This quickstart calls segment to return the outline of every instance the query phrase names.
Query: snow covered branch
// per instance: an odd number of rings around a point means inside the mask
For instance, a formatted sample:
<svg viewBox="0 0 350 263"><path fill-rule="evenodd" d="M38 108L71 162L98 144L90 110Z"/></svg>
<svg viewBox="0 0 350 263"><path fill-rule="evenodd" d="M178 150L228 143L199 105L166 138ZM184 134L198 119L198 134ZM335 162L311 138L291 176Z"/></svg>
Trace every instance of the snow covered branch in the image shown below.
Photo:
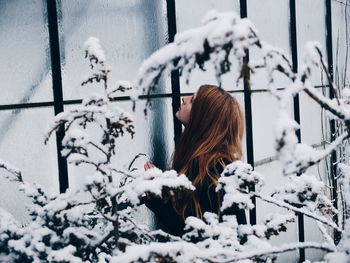
<svg viewBox="0 0 350 263"><path fill-rule="evenodd" d="M302 214L313 219L331 227L339 231L341 231L341 230L336 224L322 216L311 212L303 208L298 208L287 203L274 198L273 197L265 196L255 193L251 193L251 194L264 201L275 205L279 207L285 208L291 211Z"/></svg>
<svg viewBox="0 0 350 263"><path fill-rule="evenodd" d="M23 177L22 179L21 171L17 168L13 166L7 162L4 161L0 159L0 168L2 168L6 170L11 174L6 176L10 181L14 181L23 182Z"/></svg>
<svg viewBox="0 0 350 263"><path fill-rule="evenodd" d="M279 247L274 247L267 249L262 249L257 251L245 253L243 253L236 257L225 261L211 261L213 262L220 263L224 263L235 262L247 259L251 259L278 254L284 253L300 249L308 249L306 248L319 249L328 252L334 252L334 248L330 246L327 244L322 244L315 242L306 242L302 243L293 243L282 245Z"/></svg>
<svg viewBox="0 0 350 263"><path fill-rule="evenodd" d="M203 20L203 26L177 34L173 43L167 45L153 54L146 60L143 63L139 70L137 84L143 93L149 94L156 84L159 79L162 72L179 69L188 81L189 75L196 66L203 68L206 61L211 61L215 66L217 80L221 83L220 78L222 74L231 71L231 63L229 60L229 55L231 50L238 60L242 59L248 49L251 45L259 45L259 40L257 36L256 29L250 21L246 19L240 19L236 13L231 12L223 13L219 13L215 11L210 11Z"/></svg>

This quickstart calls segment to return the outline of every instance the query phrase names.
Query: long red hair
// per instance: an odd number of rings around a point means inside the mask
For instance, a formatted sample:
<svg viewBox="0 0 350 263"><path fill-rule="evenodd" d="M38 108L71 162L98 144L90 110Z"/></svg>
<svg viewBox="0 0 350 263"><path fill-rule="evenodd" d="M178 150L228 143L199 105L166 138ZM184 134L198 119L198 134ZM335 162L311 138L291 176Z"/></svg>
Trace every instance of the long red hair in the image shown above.
<svg viewBox="0 0 350 263"><path fill-rule="evenodd" d="M203 85L199 89L193 102L189 122L186 127L180 140L176 146L173 158L173 168L180 174L186 174L196 188L195 192L187 193L183 193L174 200L173 204L176 211L184 217L194 215L200 218L202 217L202 210L199 201L200 192L209 190L200 188L204 181L209 179L212 185L216 185L220 175L216 169L217 165L225 166L224 160L232 162L241 158L242 154L242 149L241 142L244 131L244 118L237 100L224 90L216 86L210 85ZM214 174L208 170L215 171Z"/></svg>

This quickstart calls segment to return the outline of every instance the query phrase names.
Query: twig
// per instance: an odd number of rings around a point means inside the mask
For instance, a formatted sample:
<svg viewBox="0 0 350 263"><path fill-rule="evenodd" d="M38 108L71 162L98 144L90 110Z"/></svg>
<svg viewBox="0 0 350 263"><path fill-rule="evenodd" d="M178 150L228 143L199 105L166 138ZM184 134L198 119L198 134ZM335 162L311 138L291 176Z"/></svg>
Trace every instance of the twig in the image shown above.
<svg viewBox="0 0 350 263"><path fill-rule="evenodd" d="M149 241L154 241L154 238L151 236L145 231L141 228L137 226L135 222L128 216L125 214L121 214L122 217L127 220L136 228L140 230L143 234L143 235L147 237Z"/></svg>
<svg viewBox="0 0 350 263"><path fill-rule="evenodd" d="M135 161L141 156L146 156L147 158L147 155L143 153L140 153L136 155L133 159L128 167L129 172L131 168Z"/></svg>
<svg viewBox="0 0 350 263"><path fill-rule="evenodd" d="M345 115L340 111L336 109L335 109L329 105L329 100L324 98L324 96L320 96L315 90L314 92L314 88L309 87L305 87L304 91L305 91L308 96L309 96L315 101L323 108L327 110L340 119L345 119Z"/></svg>
<svg viewBox="0 0 350 263"><path fill-rule="evenodd" d="M101 215L103 217L107 220L111 222L115 222L116 219L115 219L111 217L109 217L106 215L105 214L101 209L101 207L100 209L97 205L95 206L97 210ZM93 194L90 189L88 190L92 197L97 204L98 200Z"/></svg>
<svg viewBox="0 0 350 263"><path fill-rule="evenodd" d="M113 236L113 231L110 231L106 236L99 241L94 244L94 246L98 247L99 246L106 242L107 240Z"/></svg>
<svg viewBox="0 0 350 263"><path fill-rule="evenodd" d="M75 164L80 165L82 163L93 165L96 169L96 170L100 172L104 175L107 175L107 172L106 172L100 168L101 163L99 164L97 164L92 161L80 159L81 160L75 161L74 162Z"/></svg>
<svg viewBox="0 0 350 263"><path fill-rule="evenodd" d="M111 168L110 167L111 171L122 174L123 175L134 179L137 177L130 175L132 174L129 174L123 171L115 169L116 168Z"/></svg>
<svg viewBox="0 0 350 263"><path fill-rule="evenodd" d="M333 81L328 69L325 64L321 50L317 47L315 47L320 57L320 61L323 68L326 74L330 88L333 90L334 95L337 100L338 105L340 105L340 102L337 93L337 91L334 86Z"/></svg>
<svg viewBox="0 0 350 263"><path fill-rule="evenodd" d="M106 157L106 162L104 163L108 163L110 158L110 156L100 147L94 143L90 141L89 144L93 146L97 149L101 151Z"/></svg>
<svg viewBox="0 0 350 263"><path fill-rule="evenodd" d="M297 169L296 171L292 171L284 174L287 175L294 174L305 171L308 168L313 165L318 163L335 150L343 141L349 137L349 133L345 132L343 134L337 137L337 139L332 142L325 150L319 152L321 153L319 157L318 155L318 158L312 159L308 161L307 161L306 165L301 166L302 162L300 162L300 161L296 163Z"/></svg>
<svg viewBox="0 0 350 263"><path fill-rule="evenodd" d="M332 238L327 232L327 231L323 225L319 222L318 221L316 222L318 227L326 241L332 246L335 248L336 247Z"/></svg>
<svg viewBox="0 0 350 263"><path fill-rule="evenodd" d="M264 250L258 251L260 250L253 252L243 253L236 257L228 260L222 261L214 260L210 260L210 262L221 263L225 263L234 262L246 259L250 259L258 257L266 256L283 253L299 249L305 249L309 248L315 249L319 249L323 250L327 252L333 252L336 250L332 247L328 245L330 244L321 244L314 242L304 242L302 243L292 243L283 245L279 247L274 247L268 250Z"/></svg>
<svg viewBox="0 0 350 263"><path fill-rule="evenodd" d="M21 171L14 167L12 165L1 160L0 161L0 168L2 168L6 170L10 173L16 176L16 181L21 182L23 182L23 177L22 179ZM14 180L10 178L8 178L11 180Z"/></svg>
<svg viewBox="0 0 350 263"><path fill-rule="evenodd" d="M62 212L62 211L71 209L75 207L80 206L88 205L93 203L93 201L88 201L90 202L73 203L67 203L66 207L63 208L54 212L54 214L57 214Z"/></svg>
<svg viewBox="0 0 350 263"><path fill-rule="evenodd" d="M274 204L280 207L285 208L298 213L304 214L304 215L322 223L331 227L339 231L340 232L342 231L337 225L332 222L331 222L324 217L320 215L315 214L304 209L295 207L284 202L268 196L263 196L255 192L250 192L250 194L255 196L260 199L266 202Z"/></svg>

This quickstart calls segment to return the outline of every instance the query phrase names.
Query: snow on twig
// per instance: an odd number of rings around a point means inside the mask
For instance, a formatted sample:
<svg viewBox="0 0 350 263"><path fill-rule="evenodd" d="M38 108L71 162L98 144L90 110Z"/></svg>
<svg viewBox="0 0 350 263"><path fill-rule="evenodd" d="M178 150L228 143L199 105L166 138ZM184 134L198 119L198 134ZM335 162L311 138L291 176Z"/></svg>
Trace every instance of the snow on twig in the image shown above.
<svg viewBox="0 0 350 263"><path fill-rule="evenodd" d="M23 182L23 180L22 175L20 170L9 163L4 161L0 159L0 168L2 168L8 171L11 175L5 175L10 181L14 181Z"/></svg>
<svg viewBox="0 0 350 263"><path fill-rule="evenodd" d="M232 49L239 61L245 55L245 51L253 44L259 44L259 40L255 29L252 23L246 19L240 19L238 15L232 12L222 13L212 11L208 13L203 21L203 26L180 33L176 35L174 42L167 45L153 54L146 60L143 63L139 70L137 83L143 92L148 94L152 88L156 85L161 73L166 70L181 69L186 78L191 71L195 68L196 64L203 68L204 62L211 60L217 67L219 76L230 70L230 63L228 60L228 55Z"/></svg>
<svg viewBox="0 0 350 263"><path fill-rule="evenodd" d="M331 236L327 233L327 229L319 222L317 220L317 225L325 240L326 241L328 242L330 246L333 246L336 251L336 246Z"/></svg>
<svg viewBox="0 0 350 263"><path fill-rule="evenodd" d="M100 44L100 42L98 38L94 37L91 37L84 43L83 48L86 53L86 57L88 57L90 61L90 63L94 63L93 62L96 64L99 63L102 65L104 65L106 58L105 53Z"/></svg>
<svg viewBox="0 0 350 263"><path fill-rule="evenodd" d="M299 243L294 243L284 244L278 247L271 247L273 248L259 250L259 249L255 250L254 252L242 253L238 256L229 260L221 261L212 260L211 262L220 263L224 263L235 262L246 259L250 259L260 257L272 255L277 254L279 254L304 248L305 249L309 248L315 249L319 249L328 252L335 252L334 247L333 247L326 243L324 244L319 243L315 242L303 242Z"/></svg>
<svg viewBox="0 0 350 263"><path fill-rule="evenodd" d="M128 200L137 205L140 201L140 197L146 193L151 194L158 196L162 196L164 192L162 191L167 191L171 189L175 190L194 190L194 187L191 182L184 174L180 175L174 170L164 171L164 172L157 168L153 168L144 172L136 171L134 177L135 179L131 182L121 187L119 190L123 192L128 196Z"/></svg>
<svg viewBox="0 0 350 263"><path fill-rule="evenodd" d="M325 158L335 150L345 139L349 138L349 136L348 132L344 132L343 134L339 136L332 142L323 150L316 150L312 148L312 147L305 144L298 144L296 147L295 152L294 165L292 165L298 169L289 173L296 173L305 171L307 168L313 165L318 163Z"/></svg>
<svg viewBox="0 0 350 263"><path fill-rule="evenodd" d="M265 196L261 195L258 193L254 192L250 192L250 194L266 202L271 203L280 207L293 211L297 213L300 213L315 220L320 222L333 228L339 231L341 231L341 229L334 223L328 220L324 217L318 214L313 213L303 208L298 208L288 204L284 202L269 196Z"/></svg>

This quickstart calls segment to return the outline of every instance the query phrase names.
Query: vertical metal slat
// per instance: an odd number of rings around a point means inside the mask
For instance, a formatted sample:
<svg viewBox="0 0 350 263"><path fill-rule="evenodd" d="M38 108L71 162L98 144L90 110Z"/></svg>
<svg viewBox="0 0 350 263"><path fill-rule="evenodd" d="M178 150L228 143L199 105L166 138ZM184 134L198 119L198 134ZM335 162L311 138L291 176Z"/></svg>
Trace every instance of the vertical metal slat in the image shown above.
<svg viewBox="0 0 350 263"><path fill-rule="evenodd" d="M292 58L293 67L293 71L297 73L298 67L298 62L297 39L296 16L296 5L295 0L290 0L290 38ZM298 214L298 232L299 242L305 242L304 222L304 218L302 214ZM300 112L299 93L293 98L294 108L293 106L294 114L294 120L300 124ZM299 249L299 262L305 262L305 249ZM301 132L299 129L296 133L299 142L301 142Z"/></svg>
<svg viewBox="0 0 350 263"><path fill-rule="evenodd" d="M52 80L53 87L54 105L54 111L56 115L64 110L63 105L62 83L61 72L60 54L59 41L58 24L57 17L56 0L47 0L48 22L49 35L50 51L51 58ZM57 157L58 156L59 183L60 193L64 193L69 186L68 181L68 173L67 162L65 158L61 155L62 145L62 140L65 134L63 129L59 129L56 133Z"/></svg>
<svg viewBox="0 0 350 263"><path fill-rule="evenodd" d="M331 76L332 81L334 81L333 68L333 55L332 32L332 7L331 0L325 0L326 8L326 46L328 62L328 69ZM338 209L338 199L337 193L338 191L336 174L337 176L337 154L334 150L331 155L330 165L331 169L330 171L332 180L332 198L334 207ZM335 120L330 120L331 141L334 141L336 137L336 127ZM335 230L333 237L336 244L340 241L341 233ZM333 89L330 88L329 95L332 100L335 96ZM335 214L333 218L335 223L338 224L339 221L338 214Z"/></svg>
<svg viewBox="0 0 350 263"><path fill-rule="evenodd" d="M253 133L252 110L251 94L250 79L250 72L246 71L243 78L244 84L244 95L245 111L246 133L246 140L247 160L250 165L254 168L254 158L253 137ZM249 211L250 219L250 224L255 226L256 222L256 198L253 196L252 201L255 207ZM247 18L247 0L240 0L240 14L241 18ZM249 51L247 51L243 62L244 64L249 62ZM256 191L253 187L250 191Z"/></svg>
<svg viewBox="0 0 350 263"><path fill-rule="evenodd" d="M180 78L178 69L171 72L172 101L173 116L174 130L174 136L175 144L181 136L182 132L182 126L181 122L177 119L175 115L180 106ZM167 15L168 31L169 43L173 42L174 40L175 35L177 31L176 22L176 17L175 0L167 0Z"/></svg>

